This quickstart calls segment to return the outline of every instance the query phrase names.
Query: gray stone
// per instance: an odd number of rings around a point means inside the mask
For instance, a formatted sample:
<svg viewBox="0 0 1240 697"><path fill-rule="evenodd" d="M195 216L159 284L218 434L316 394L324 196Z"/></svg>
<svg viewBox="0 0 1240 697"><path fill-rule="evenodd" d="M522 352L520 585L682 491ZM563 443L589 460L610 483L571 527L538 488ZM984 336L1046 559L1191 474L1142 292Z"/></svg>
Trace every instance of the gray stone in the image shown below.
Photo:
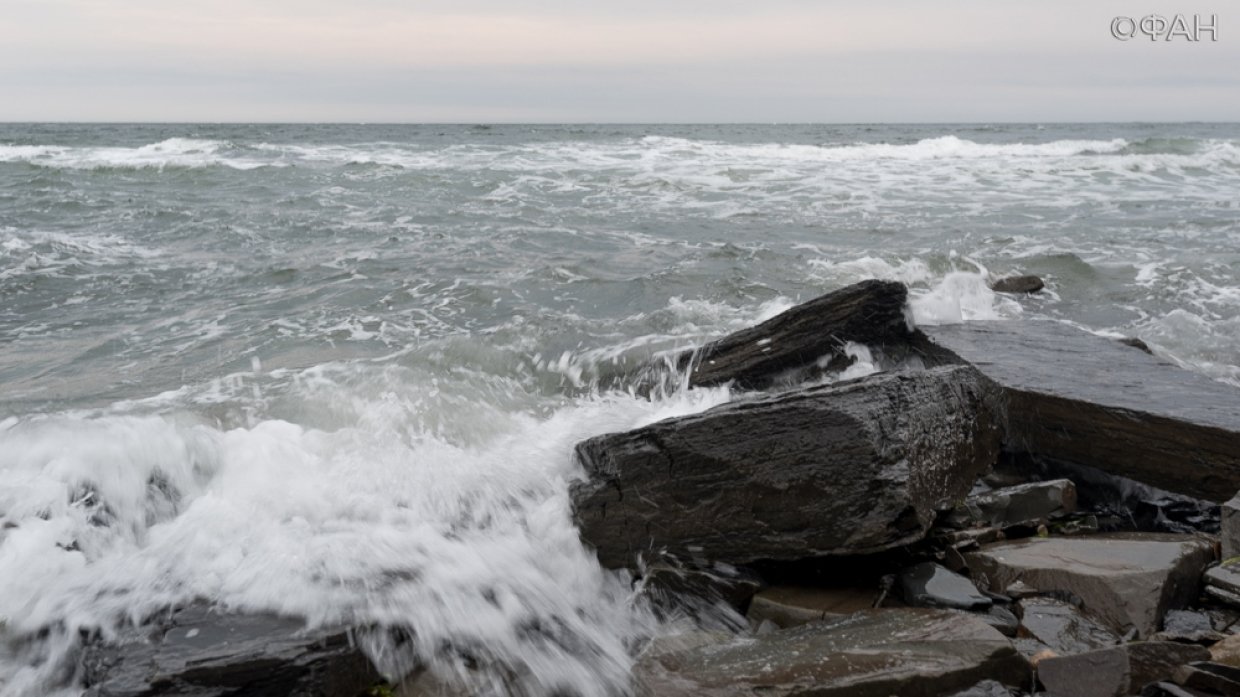
<svg viewBox="0 0 1240 697"><path fill-rule="evenodd" d="M1205 592L1218 600L1231 605L1240 607L1240 558L1233 557L1206 571L1203 578L1205 585Z"/></svg>
<svg viewBox="0 0 1240 697"><path fill-rule="evenodd" d="M709 386L732 382L744 388L763 387L786 372L815 365L821 358L842 357L846 342L857 342L869 345L896 342L904 343L911 333L905 311L908 291L903 284L889 281L868 280L837 290L796 306L767 321L705 345L695 352L685 354L678 362L683 364L692 362L689 380L691 386Z"/></svg>
<svg viewBox="0 0 1240 697"><path fill-rule="evenodd" d="M992 291L1006 293L1035 293L1044 289L1044 282L1036 275L1014 275L992 280L989 285Z"/></svg>
<svg viewBox="0 0 1240 697"><path fill-rule="evenodd" d="M1074 512L1077 504L1077 491L1072 481L1067 479L1057 479L1049 481L1027 483L971 496L965 501L964 508L970 518L982 524L1002 527L1035 521L1044 520Z"/></svg>
<svg viewBox="0 0 1240 697"><path fill-rule="evenodd" d="M1214 629L1209 615L1202 611L1169 610L1164 617L1162 630L1152 637L1159 640L1176 641L1192 643L1212 644L1223 639L1224 635Z"/></svg>
<svg viewBox="0 0 1240 697"><path fill-rule="evenodd" d="M1009 609L1001 605L997 604L990 607L985 614L978 614L981 618L1004 635L1010 637L1016 637L1019 631L1020 621L1018 617Z"/></svg>
<svg viewBox="0 0 1240 697"><path fill-rule="evenodd" d="M1240 695L1240 670L1232 667L1205 661L1200 661L1178 667L1173 677L1174 682L1186 688L1209 691L1222 695Z"/></svg>
<svg viewBox="0 0 1240 697"><path fill-rule="evenodd" d="M1240 557L1240 493L1221 504L1221 529L1220 533L1221 553L1224 560Z"/></svg>
<svg viewBox="0 0 1240 697"><path fill-rule="evenodd" d="M1170 678L1179 666L1202 659L1209 654L1202 646L1169 642L1138 642L1130 644L1073 655L1048 658L1039 662L1037 669L1038 678L1050 694L1059 697L1126 697L1149 683Z"/></svg>
<svg viewBox="0 0 1240 697"><path fill-rule="evenodd" d="M1116 645L1120 640L1116 634L1083 614L1072 604L1046 597L1024 599L1018 605L1021 612L1020 634L1035 639L1058 655L1073 654Z"/></svg>
<svg viewBox="0 0 1240 697"><path fill-rule="evenodd" d="M811 622L838 617L873 608L880 594L874 589L852 588L820 588L785 586L777 586L762 590L752 598L747 616L754 625L768 620L780 628L787 628Z"/></svg>
<svg viewBox="0 0 1240 697"><path fill-rule="evenodd" d="M950 697L1012 697L1012 691L1006 686L994 680L985 680L966 690L954 694Z"/></svg>
<svg viewBox="0 0 1240 697"><path fill-rule="evenodd" d="M1214 555L1210 542L1192 536L1148 533L1116 533L1088 537L1036 538L993 544L965 555L975 575L980 573L988 579L992 590L998 592L1019 581L1040 591L1065 591L1081 599L1087 612L1121 633L1134 629L1143 637L1148 637L1158 630L1166 610L1183 608L1196 597L1201 571Z"/></svg>
<svg viewBox="0 0 1240 697"><path fill-rule="evenodd" d="M321 697L354 697L379 680L379 675L343 629L307 629L302 620L263 614L220 614L203 605L193 605L164 616L158 625L137 631L117 642L90 646L83 659L84 680L91 697L153 697L160 695L211 697L242 694L263 697L302 695Z"/></svg>
<svg viewBox="0 0 1240 697"><path fill-rule="evenodd" d="M940 509L964 498L978 475L992 465L998 453L998 427L975 370L956 365L923 371L876 374L859 380L722 405L696 415L666 420L626 433L604 435L579 443L576 452L590 480L573 485L572 498L582 538L596 549L605 567L635 565L638 555L666 552L678 557L742 564L758 560L796 560L819 556L877 552L922 539Z"/></svg>
<svg viewBox="0 0 1240 697"><path fill-rule="evenodd" d="M902 595L906 603L913 606L951 608L966 610L984 609L989 607L993 602L989 597L981 593L970 580L933 562L923 562L903 571L900 576Z"/></svg>
<svg viewBox="0 0 1240 697"><path fill-rule="evenodd" d="M761 635L683 651L641 657L634 673L638 695L656 697L717 697L761 694L770 697L799 696L832 697L935 697L971 687L986 678L1014 686L1026 683L1030 674L1028 664L1002 635L971 615L954 611L909 608L874 610Z"/></svg>
<svg viewBox="0 0 1240 697"><path fill-rule="evenodd" d="M973 364L996 385L1008 402L1006 449L1086 465L1188 496L1220 503L1240 490L1240 390L1081 330L1050 320L970 321L957 325L922 328L940 352L928 349L929 361L964 362Z"/></svg>

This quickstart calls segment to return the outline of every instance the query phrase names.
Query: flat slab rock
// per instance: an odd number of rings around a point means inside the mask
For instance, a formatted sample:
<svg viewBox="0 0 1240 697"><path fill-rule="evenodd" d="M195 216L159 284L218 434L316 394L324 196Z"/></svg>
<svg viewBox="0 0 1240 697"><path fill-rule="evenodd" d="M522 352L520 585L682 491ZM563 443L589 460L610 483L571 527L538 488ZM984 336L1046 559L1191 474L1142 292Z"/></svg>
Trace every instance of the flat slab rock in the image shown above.
<svg viewBox="0 0 1240 697"><path fill-rule="evenodd" d="M120 642L90 646L82 662L88 697L151 697L169 695L200 697L253 696L355 697L380 679L369 660L350 640L346 631L339 629L307 630L301 620L262 614L221 614L203 605L194 605L168 614L158 625L143 628Z"/></svg>
<svg viewBox="0 0 1240 697"><path fill-rule="evenodd" d="M1146 684L1171 678L1179 667L1190 662L1208 660L1210 651L1201 646L1171 642L1137 642L1129 644L1072 655L1044 659L1038 663L1038 677L1050 694L1059 697L1124 697L1139 692Z"/></svg>
<svg viewBox="0 0 1240 697"><path fill-rule="evenodd" d="M998 458L999 430L979 375L966 366L947 366L923 371L884 373L845 383L810 388L716 407L700 414L662 421L627 433L604 435L578 443L576 454L590 478L571 489L575 513L584 540L596 548L601 562L609 568L636 564L637 555L668 552L678 557L739 564L762 559L782 560L879 551L922 539L940 509L965 497L974 482Z"/></svg>
<svg viewBox="0 0 1240 697"><path fill-rule="evenodd" d="M1026 684L1030 675L1028 663L1017 653L1008 640L980 619L955 611L908 608L873 610L752 637L735 638L684 650L643 655L634 671L638 695L645 697L727 697L759 694L771 697L890 697L935 697L966 689L987 678L1015 686Z"/></svg>
<svg viewBox="0 0 1240 697"><path fill-rule="evenodd" d="M974 321L968 323L920 328L939 349L947 351L940 359L964 361L974 366L1003 390L1008 402L1009 427L1005 444L1010 449L1095 467L1170 491L1216 502L1226 501L1240 489L1240 389L1210 379L1114 341L1057 322L1031 320Z"/></svg>
<svg viewBox="0 0 1240 697"><path fill-rule="evenodd" d="M1018 581L1039 591L1067 593L1080 599L1086 612L1122 634L1135 627L1141 637L1151 637L1160 627L1161 620L1166 610L1182 608L1196 597L1203 569L1214 558L1211 542L1187 535L1140 533L1115 533L1086 537L1035 538L992 544L964 555L976 578L980 573L988 579L991 591L998 592Z"/></svg>

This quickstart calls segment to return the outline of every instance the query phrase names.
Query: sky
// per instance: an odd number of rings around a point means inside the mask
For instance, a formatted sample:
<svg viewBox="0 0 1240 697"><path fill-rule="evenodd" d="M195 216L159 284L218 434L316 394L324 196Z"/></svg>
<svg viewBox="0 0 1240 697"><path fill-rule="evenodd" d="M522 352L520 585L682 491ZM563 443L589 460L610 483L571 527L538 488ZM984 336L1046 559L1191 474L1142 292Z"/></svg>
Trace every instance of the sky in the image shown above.
<svg viewBox="0 0 1240 697"><path fill-rule="evenodd" d="M609 3L581 0L0 0L0 121L583 122L873 122L1240 121L1240 7L1234 3L1131 0L857 0L629 0ZM1113 18L1150 16L1215 19L1217 40L1116 39L1111 30Z"/></svg>

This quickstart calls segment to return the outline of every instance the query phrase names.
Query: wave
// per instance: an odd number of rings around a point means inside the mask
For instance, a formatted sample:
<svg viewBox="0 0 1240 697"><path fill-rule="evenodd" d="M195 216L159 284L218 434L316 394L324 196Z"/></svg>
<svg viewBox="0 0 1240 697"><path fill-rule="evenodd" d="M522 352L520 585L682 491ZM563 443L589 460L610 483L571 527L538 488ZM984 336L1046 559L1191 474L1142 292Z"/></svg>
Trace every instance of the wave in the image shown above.
<svg viewBox="0 0 1240 697"><path fill-rule="evenodd" d="M50 145L0 145L0 162L18 162L42 167L91 170L95 169L196 168L215 166L224 166L236 169L253 169L270 164L259 160L231 155L238 148L227 141L186 138L170 138L155 143L134 147L81 147Z"/></svg>

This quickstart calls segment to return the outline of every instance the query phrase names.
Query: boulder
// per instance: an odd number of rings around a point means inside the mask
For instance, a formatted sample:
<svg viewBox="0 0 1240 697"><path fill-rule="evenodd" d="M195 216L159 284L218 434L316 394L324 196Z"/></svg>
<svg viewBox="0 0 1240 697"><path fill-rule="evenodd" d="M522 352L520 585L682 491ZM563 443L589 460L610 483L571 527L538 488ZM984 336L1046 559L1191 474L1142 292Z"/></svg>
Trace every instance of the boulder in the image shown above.
<svg viewBox="0 0 1240 697"><path fill-rule="evenodd" d="M684 354L677 362L688 368L690 386L711 386L732 382L743 388L761 388L787 372L815 365L823 358L842 357L845 344L851 342L873 345L905 342L912 331L906 315L907 289L902 283L888 281L868 280L835 291L798 305L763 323L709 343L694 352Z"/></svg>
<svg viewBox="0 0 1240 697"><path fill-rule="evenodd" d="M1227 604L1240 607L1240 558L1232 557L1205 572L1203 579L1205 584L1205 592L1212 597Z"/></svg>
<svg viewBox="0 0 1240 697"><path fill-rule="evenodd" d="M1183 687L1215 693L1219 695L1240 695L1240 669L1207 661L1199 661L1185 665L1178 667L1173 677L1174 682Z"/></svg>
<svg viewBox="0 0 1240 697"><path fill-rule="evenodd" d="M1043 279L1035 275L1013 275L992 280L989 285L992 291L1006 293L1024 293L1029 294L1041 291L1044 287Z"/></svg>
<svg viewBox="0 0 1240 697"><path fill-rule="evenodd" d="M787 586L777 586L762 590L753 597L747 615L753 624L768 621L783 629L825 619L836 618L873 608L880 596L876 589L850 588L818 588Z"/></svg>
<svg viewBox="0 0 1240 697"><path fill-rule="evenodd" d="M1034 482L1008 487L970 496L963 506L964 514L973 521L986 525L1004 527L1066 515L1076 510L1077 494L1075 485L1068 479L1057 479L1049 481Z"/></svg>
<svg viewBox="0 0 1240 697"><path fill-rule="evenodd" d="M1208 652L1199 646L1167 642L1139 642L1130 644L1073 655L1048 658L1039 662L1037 669L1038 678L1050 695L1057 697L1125 697L1136 692L1149 683L1170 678L1179 667L1190 662L1204 660Z"/></svg>
<svg viewBox="0 0 1240 697"><path fill-rule="evenodd" d="M1048 320L971 321L963 324L921 328L931 341L925 350L929 362L962 362L972 364L995 385L1008 405L1005 447L1013 452L1087 465L1167 490L1215 502L1224 502L1240 490L1240 390L1065 324Z"/></svg>
<svg viewBox="0 0 1240 697"><path fill-rule="evenodd" d="M1223 560L1228 560L1234 557L1240 557L1240 493L1221 504L1220 519L1221 528L1220 533L1221 552Z"/></svg>
<svg viewBox="0 0 1240 697"><path fill-rule="evenodd" d="M821 697L935 697L966 689L987 678L1015 686L1028 682L1029 666L1002 635L978 619L960 612L911 608L873 610L751 637L740 637L727 642L643 657L634 670L638 695L654 697L724 697L759 694L769 697L799 695Z"/></svg>
<svg viewBox="0 0 1240 697"><path fill-rule="evenodd" d="M1018 604L1021 612L1020 636L1037 640L1039 650L1044 646L1058 655L1073 654L1116 645L1121 640L1115 633L1102 626L1082 613L1073 604L1047 597L1024 599Z"/></svg>
<svg viewBox="0 0 1240 697"><path fill-rule="evenodd" d="M1114 533L1088 537L1036 538L992 544L965 555L975 576L985 575L992 591L998 592L1019 581L1042 592L1067 592L1081 600L1086 611L1120 633L1134 629L1143 637L1148 637L1158 630L1166 610L1182 608L1196 596L1202 570L1214 557L1211 543L1193 536L1149 533Z"/></svg>
<svg viewBox="0 0 1240 697"><path fill-rule="evenodd" d="M605 567L635 565L638 556L664 552L683 558L742 564L758 560L798 560L821 556L878 552L922 539L939 510L963 499L976 477L992 465L998 454L999 430L977 372L965 366L946 366L927 370L878 374L854 381L811 388L722 405L699 414L666 420L626 433L602 435L579 443L575 452L590 480L573 485L572 499L582 538L596 549Z"/></svg>
<svg viewBox="0 0 1240 697"><path fill-rule="evenodd" d="M221 613L200 603L168 613L155 625L141 628L115 642L88 646L82 662L84 680L90 697L153 697L161 695L219 697L224 695L354 697L381 680L371 663L350 638L348 631L339 628L307 629L302 620L272 615Z"/></svg>
<svg viewBox="0 0 1240 697"><path fill-rule="evenodd" d="M901 573L900 580L902 595L906 603L913 606L951 608L966 610L983 610L988 608L994 603L992 599L978 591L972 581L933 562L924 562L908 568Z"/></svg>

